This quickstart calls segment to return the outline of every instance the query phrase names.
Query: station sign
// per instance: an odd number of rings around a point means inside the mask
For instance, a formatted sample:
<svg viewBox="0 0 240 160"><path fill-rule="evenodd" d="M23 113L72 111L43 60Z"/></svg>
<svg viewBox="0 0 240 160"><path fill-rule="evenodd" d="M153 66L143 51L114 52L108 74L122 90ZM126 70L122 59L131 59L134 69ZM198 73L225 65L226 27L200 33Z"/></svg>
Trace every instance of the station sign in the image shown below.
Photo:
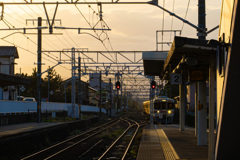
<svg viewBox="0 0 240 160"><path fill-rule="evenodd" d="M190 80L191 82L196 81L204 81L205 79L205 74L204 70L193 70L191 71L190 72Z"/></svg>
<svg viewBox="0 0 240 160"><path fill-rule="evenodd" d="M171 76L171 84L182 84L182 74L180 73L172 73Z"/></svg>

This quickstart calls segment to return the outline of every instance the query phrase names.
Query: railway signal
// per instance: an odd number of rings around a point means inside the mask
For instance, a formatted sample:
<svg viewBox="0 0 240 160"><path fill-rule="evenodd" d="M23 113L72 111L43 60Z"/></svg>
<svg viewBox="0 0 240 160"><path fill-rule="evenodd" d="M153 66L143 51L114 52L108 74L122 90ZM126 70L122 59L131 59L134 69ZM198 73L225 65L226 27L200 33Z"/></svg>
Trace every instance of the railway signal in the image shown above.
<svg viewBox="0 0 240 160"><path fill-rule="evenodd" d="M151 88L154 89L156 88L156 83L157 82L153 81L151 83Z"/></svg>
<svg viewBox="0 0 240 160"><path fill-rule="evenodd" d="M120 88L120 82L118 80L116 83L116 89L119 90Z"/></svg>

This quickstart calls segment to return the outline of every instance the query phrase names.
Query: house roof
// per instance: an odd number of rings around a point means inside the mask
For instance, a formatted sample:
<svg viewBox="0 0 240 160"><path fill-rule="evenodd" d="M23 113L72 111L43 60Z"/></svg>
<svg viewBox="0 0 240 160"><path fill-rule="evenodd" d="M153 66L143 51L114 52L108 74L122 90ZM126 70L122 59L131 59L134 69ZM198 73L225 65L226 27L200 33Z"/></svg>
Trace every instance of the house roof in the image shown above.
<svg viewBox="0 0 240 160"><path fill-rule="evenodd" d="M14 46L0 46L0 57L12 57L13 56L15 58L19 58L18 52L16 47Z"/></svg>
<svg viewBox="0 0 240 160"><path fill-rule="evenodd" d="M71 84L72 80L71 82L72 78L71 77L67 79L62 82L62 84ZM81 84L89 84L86 82L81 80ZM75 83L79 82L77 81L79 80L75 79Z"/></svg>

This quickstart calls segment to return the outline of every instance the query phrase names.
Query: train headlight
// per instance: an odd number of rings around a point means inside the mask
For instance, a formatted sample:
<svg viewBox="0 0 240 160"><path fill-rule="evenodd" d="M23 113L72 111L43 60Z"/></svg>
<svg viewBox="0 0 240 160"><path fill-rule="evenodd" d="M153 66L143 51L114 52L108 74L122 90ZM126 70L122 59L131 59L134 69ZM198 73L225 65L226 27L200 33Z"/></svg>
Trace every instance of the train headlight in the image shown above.
<svg viewBox="0 0 240 160"><path fill-rule="evenodd" d="M168 110L168 113L171 114L173 112L170 110Z"/></svg>
<svg viewBox="0 0 240 160"><path fill-rule="evenodd" d="M159 109L157 112L158 113L160 113Z"/></svg>

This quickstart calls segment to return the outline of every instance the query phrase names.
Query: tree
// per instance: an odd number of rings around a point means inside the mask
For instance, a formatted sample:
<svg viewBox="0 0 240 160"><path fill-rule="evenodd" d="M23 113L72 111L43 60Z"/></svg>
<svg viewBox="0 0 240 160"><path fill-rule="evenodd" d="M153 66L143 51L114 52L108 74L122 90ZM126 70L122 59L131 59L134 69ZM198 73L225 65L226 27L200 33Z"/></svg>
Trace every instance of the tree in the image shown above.
<svg viewBox="0 0 240 160"><path fill-rule="evenodd" d="M51 96L51 101L54 102L64 102L64 91L62 85L62 79L60 75L53 69L50 69L49 72L49 80L50 92L51 90L55 93ZM30 85L26 85L25 87L25 91L20 94L25 97L32 97L36 98L37 94L37 69L33 67L33 71L32 75L28 76L27 74L23 74L20 76L27 78L29 78L31 81ZM43 98L47 98L48 96L48 74L45 76L46 77L41 79L41 97ZM48 69L50 68L49 66Z"/></svg>
<svg viewBox="0 0 240 160"><path fill-rule="evenodd" d="M32 75L28 76L27 74L22 73L22 75L20 75L31 80L31 83L30 84L25 86L25 90L21 95L25 97L35 97L36 99L37 93L37 72L36 68L33 68L33 72Z"/></svg>
<svg viewBox="0 0 240 160"><path fill-rule="evenodd" d="M64 98L63 99L63 95L62 80L61 76L54 70L56 69L50 69L50 65L48 68L48 73L45 77L42 82L42 92L41 97L47 98L48 96L48 78L49 80L49 91L53 91L53 95L50 95L50 101L53 102L62 102Z"/></svg>

